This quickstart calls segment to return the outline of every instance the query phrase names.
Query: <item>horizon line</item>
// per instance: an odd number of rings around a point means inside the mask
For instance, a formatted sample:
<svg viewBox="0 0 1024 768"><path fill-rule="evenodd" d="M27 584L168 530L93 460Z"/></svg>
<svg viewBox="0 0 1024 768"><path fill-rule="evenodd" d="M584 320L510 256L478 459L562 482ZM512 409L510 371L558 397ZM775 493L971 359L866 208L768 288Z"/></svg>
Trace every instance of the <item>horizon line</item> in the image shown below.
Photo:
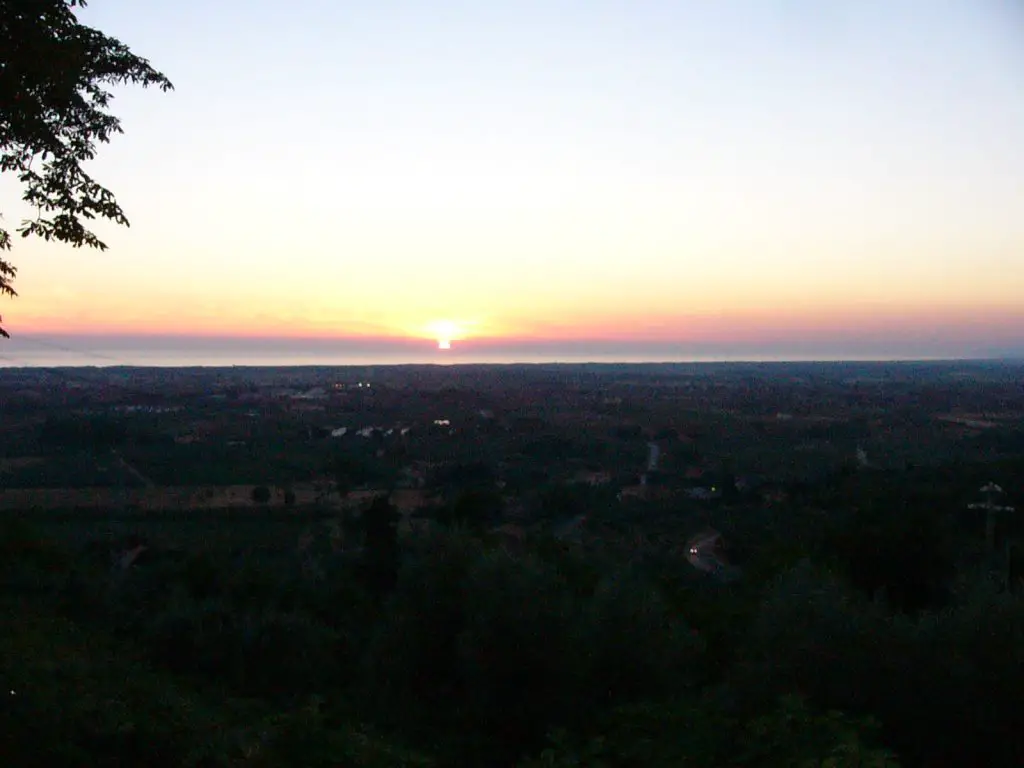
<svg viewBox="0 0 1024 768"><path fill-rule="evenodd" d="M440 348L435 339L400 337L199 336L167 334L22 333L0 343L1 368L220 368L413 366L504 365L646 365L802 363L1001 362L1024 360L1024 347L1002 339L977 340L957 339L903 339L809 335L802 338L707 340L480 338L453 340L450 349Z"/></svg>
<svg viewBox="0 0 1024 768"><path fill-rule="evenodd" d="M750 365L763 366L852 364L865 365L903 365L926 364L950 365L963 364L1005 364L1024 365L1024 355L1014 356L971 357L884 357L845 358L841 357L760 359L756 358L708 359L596 360L528 360L437 362L297 363L286 364L231 363L211 364L147 364L127 363L51 365L43 364L19 365L4 365L0 361L0 367L8 370L53 369L293 369L328 368L447 368L586 366L599 367L623 366L638 367L677 366L737 366Z"/></svg>

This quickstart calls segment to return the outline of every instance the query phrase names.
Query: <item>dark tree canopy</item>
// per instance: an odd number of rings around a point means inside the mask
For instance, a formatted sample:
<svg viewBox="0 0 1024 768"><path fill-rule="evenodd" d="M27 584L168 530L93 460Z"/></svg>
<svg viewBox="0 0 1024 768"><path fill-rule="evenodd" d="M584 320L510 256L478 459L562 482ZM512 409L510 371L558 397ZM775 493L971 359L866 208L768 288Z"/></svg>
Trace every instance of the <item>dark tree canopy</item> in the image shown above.
<svg viewBox="0 0 1024 768"><path fill-rule="evenodd" d="M85 221L100 217L128 226L128 220L111 192L93 179L81 166L95 157L98 143L107 143L113 134L122 132L119 119L107 111L112 97L109 86L128 84L154 85L165 91L172 89L170 81L121 42L78 22L74 9L86 6L85 0L0 0L0 173L13 172L24 187L23 200L38 210L36 218L23 221L16 230L24 237L33 235L70 244L105 249L106 245L87 228ZM16 296L12 285L17 268L0 257L0 295ZM0 252L12 250L12 241L9 231L0 226ZM8 336L1 326L0 335Z"/></svg>
<svg viewBox="0 0 1024 768"><path fill-rule="evenodd" d="M399 560L397 525L400 517L397 509L386 496L377 496L363 513L364 549L363 568L368 587L376 594L386 593L393 589L396 583Z"/></svg>

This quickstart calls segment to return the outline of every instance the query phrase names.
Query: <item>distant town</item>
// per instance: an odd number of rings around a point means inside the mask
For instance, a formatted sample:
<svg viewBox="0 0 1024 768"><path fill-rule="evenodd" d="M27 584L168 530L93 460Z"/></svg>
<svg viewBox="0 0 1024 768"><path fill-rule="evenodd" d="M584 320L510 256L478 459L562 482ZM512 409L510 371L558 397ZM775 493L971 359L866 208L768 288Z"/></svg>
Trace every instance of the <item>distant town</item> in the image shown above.
<svg viewBox="0 0 1024 768"><path fill-rule="evenodd" d="M924 466L952 460L993 460L1024 451L1024 406L1019 399L1023 365L1009 363L576 365L335 368L149 368L6 369L0 377L2 456L0 463L0 508L72 509L121 507L147 509L340 505L390 493L408 516L445 503L465 484L491 486L502 498L503 520L529 521L538 516L544 495L561 488L586 487L594 503L614 516L677 503L702 508L773 505L839 472Z"/></svg>

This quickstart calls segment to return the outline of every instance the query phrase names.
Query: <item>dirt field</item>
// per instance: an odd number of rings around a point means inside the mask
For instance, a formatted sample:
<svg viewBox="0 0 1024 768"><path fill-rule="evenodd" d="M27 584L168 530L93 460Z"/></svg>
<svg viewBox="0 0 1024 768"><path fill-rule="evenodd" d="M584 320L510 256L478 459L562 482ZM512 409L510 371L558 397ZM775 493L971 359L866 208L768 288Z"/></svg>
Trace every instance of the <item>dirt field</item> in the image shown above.
<svg viewBox="0 0 1024 768"><path fill-rule="evenodd" d="M269 502L260 505L253 501L254 485L232 485L202 487L98 488L55 489L39 488L14 488L0 489L0 510L34 510L38 511L80 509L131 508L145 511L172 510L248 509L286 506L284 489L274 488ZM356 506L368 502L381 491L359 491L348 494L343 501L335 494L324 495L323 489L312 486L295 486L290 489L295 495L294 505L305 507L319 503L335 506L343 504ZM417 490L399 490L392 493L391 499L401 511L406 512L424 505L427 501L424 492Z"/></svg>
<svg viewBox="0 0 1024 768"><path fill-rule="evenodd" d="M6 458L0 459L0 474L37 465L44 463L46 459L42 457L29 457Z"/></svg>

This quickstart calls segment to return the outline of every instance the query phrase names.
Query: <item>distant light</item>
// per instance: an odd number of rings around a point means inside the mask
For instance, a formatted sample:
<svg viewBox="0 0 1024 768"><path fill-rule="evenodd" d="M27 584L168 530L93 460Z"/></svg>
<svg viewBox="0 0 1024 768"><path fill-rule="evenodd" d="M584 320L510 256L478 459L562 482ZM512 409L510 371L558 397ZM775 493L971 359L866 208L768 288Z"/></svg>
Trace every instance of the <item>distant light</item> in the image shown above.
<svg viewBox="0 0 1024 768"><path fill-rule="evenodd" d="M440 339L438 342L438 348L441 350L451 350L451 344L450 340L446 339Z"/></svg>

